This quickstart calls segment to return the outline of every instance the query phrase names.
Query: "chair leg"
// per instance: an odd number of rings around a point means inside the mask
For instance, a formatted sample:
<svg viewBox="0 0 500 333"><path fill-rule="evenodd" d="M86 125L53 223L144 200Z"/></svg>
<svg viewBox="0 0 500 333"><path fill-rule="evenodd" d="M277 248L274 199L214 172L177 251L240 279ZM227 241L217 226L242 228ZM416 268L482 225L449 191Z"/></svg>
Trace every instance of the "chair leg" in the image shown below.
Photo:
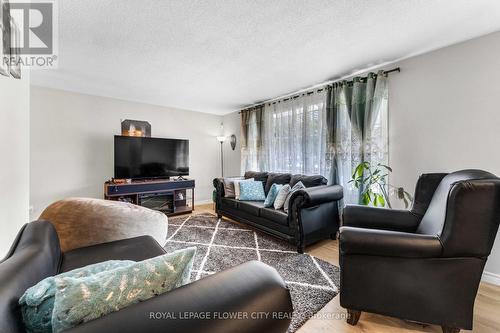
<svg viewBox="0 0 500 333"><path fill-rule="evenodd" d="M348 314L347 323L353 326L357 325L358 322L361 314L361 311L347 309Z"/></svg>
<svg viewBox="0 0 500 333"><path fill-rule="evenodd" d="M299 254L303 254L304 252L304 246L300 245L297 246L297 251Z"/></svg>
<svg viewBox="0 0 500 333"><path fill-rule="evenodd" d="M443 326L442 325L442 329L443 333L459 333L460 331L460 329L458 328L454 328Z"/></svg>
<svg viewBox="0 0 500 333"><path fill-rule="evenodd" d="M330 234L330 239L335 240L337 239L337 233L334 233Z"/></svg>

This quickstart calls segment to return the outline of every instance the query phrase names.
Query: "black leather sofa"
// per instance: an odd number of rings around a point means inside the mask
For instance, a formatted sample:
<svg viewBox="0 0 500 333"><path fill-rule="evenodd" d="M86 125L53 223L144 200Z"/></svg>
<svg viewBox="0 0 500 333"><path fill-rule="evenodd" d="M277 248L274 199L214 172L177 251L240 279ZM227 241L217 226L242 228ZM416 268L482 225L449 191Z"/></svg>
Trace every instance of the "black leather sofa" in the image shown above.
<svg viewBox="0 0 500 333"><path fill-rule="evenodd" d="M362 311L371 312L429 324L441 325L444 333L458 332L462 329L472 329L474 302L485 264L493 245L500 221L500 179L490 173L479 170L464 170L448 174L424 174L419 178L415 192L415 202L411 211L382 209L360 206L346 206L343 215L343 225L340 229L340 255L341 281L340 304L350 312L348 323L355 325Z"/></svg>
<svg viewBox="0 0 500 333"><path fill-rule="evenodd" d="M327 180L322 176L317 175L313 176L296 175L277 173L247 171L244 176L246 179L251 178L263 182L266 196L273 183L294 185L300 181L305 185L306 189L294 192L290 199L289 204L288 214L281 210L276 210L272 208L264 208L263 201L242 201L231 198L225 197L223 178L217 178L213 181L216 192L215 204L218 217L226 216L236 221L248 224L267 233L285 240L296 246L299 253L303 253L306 246L322 239L335 239L339 228L339 217L338 203L343 197L343 188L338 185L327 186Z"/></svg>
<svg viewBox="0 0 500 333"><path fill-rule="evenodd" d="M253 261L207 277L169 292L110 314L68 330L73 333L108 332L163 332L189 333L196 332L212 333L255 332L285 332L289 325L292 308L289 292L282 279L274 269L262 263ZM137 261L164 254L164 249L149 235L81 248L61 253L58 236L53 225L45 221L37 221L25 225L19 233L6 258L0 262L0 332L5 333L25 332L18 303L19 298L25 290L46 277L97 262L114 259L127 259ZM242 312L248 315L248 319L182 319L179 314L188 313L207 314L226 313ZM275 313L275 316L251 318L253 312ZM167 313L178 318L158 319L158 315Z"/></svg>

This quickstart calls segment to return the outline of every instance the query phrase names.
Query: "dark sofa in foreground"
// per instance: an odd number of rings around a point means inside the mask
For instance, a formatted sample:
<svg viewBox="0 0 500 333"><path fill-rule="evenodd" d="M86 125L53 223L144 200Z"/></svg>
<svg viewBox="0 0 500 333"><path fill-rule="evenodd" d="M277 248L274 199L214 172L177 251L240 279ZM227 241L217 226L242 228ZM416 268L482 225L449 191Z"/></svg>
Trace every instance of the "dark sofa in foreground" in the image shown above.
<svg viewBox="0 0 500 333"><path fill-rule="evenodd" d="M241 201L234 198L225 197L223 178L214 179L214 186L216 190L216 212L219 217L225 216L242 223L248 224L267 233L285 240L296 246L299 253L303 253L305 246L323 239L335 239L339 226L339 217L338 202L343 196L343 188L338 185L327 185L327 180L320 175L310 176L248 171L244 175L245 179L252 178L263 182L266 194L273 183L282 184L290 184L291 187L300 181L305 185L306 189L295 191L291 197L289 204L288 214L281 210L276 210L272 208L265 208L262 201Z"/></svg>
<svg viewBox="0 0 500 333"><path fill-rule="evenodd" d="M210 276L139 303L130 306L68 330L73 333L108 332L173 332L180 333L203 332L207 333L258 332L285 332L289 326L292 307L289 290L275 269L254 260ZM80 248L63 253L61 252L57 233L52 224L46 221L37 221L25 225L19 233L6 258L0 262L0 332L11 333L25 332L18 300L25 290L47 277L90 264L113 259L138 261L164 254L165 250L150 236L143 236ZM208 314L214 315L218 313L247 313L248 319L182 319L179 314ZM277 314L275 317L252 319L253 312ZM175 318L160 319L157 315L166 313Z"/></svg>

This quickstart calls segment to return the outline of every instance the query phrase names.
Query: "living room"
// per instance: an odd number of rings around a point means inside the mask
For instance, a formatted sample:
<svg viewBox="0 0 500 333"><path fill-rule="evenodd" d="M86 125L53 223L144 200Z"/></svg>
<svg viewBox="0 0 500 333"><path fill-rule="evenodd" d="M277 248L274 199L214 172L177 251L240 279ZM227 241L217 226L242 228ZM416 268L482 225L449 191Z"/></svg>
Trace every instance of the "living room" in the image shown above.
<svg viewBox="0 0 500 333"><path fill-rule="evenodd" d="M244 332L420 332L500 332L500 240L497 231L500 218L500 160L492 151L499 140L496 74L500 72L500 2L492 0L404 1L144 1L138 8L134 1L55 1L25 2L1 0L2 60L0 67L0 115L7 139L0 141L3 163L0 220L0 282L0 332L98 332L103 331ZM28 45L20 31L50 46L50 55ZM140 281L159 285L148 291ZM156 278L146 271L155 264ZM51 29L35 29L47 21Z"/></svg>

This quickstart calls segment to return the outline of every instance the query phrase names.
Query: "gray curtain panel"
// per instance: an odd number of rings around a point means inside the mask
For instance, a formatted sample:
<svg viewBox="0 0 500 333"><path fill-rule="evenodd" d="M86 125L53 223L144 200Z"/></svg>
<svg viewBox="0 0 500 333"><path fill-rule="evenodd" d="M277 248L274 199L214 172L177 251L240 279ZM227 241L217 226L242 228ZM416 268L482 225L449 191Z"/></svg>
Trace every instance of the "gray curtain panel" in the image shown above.
<svg viewBox="0 0 500 333"><path fill-rule="evenodd" d="M327 99L327 114L329 153L329 160L333 163L329 179L331 183L336 183L344 186L344 203L360 203L360 191L348 183L357 165L363 161L367 161L374 165L378 163L387 163L388 153L388 94L387 75L381 71L376 74L371 72L365 77L356 77L351 81L344 81L336 83L329 87Z"/></svg>
<svg viewBox="0 0 500 333"><path fill-rule="evenodd" d="M261 151L263 131L263 117L264 105L260 105L255 107L241 111L241 167L242 173L249 170L258 171L261 169L256 163L260 160L259 155Z"/></svg>
<svg viewBox="0 0 500 333"><path fill-rule="evenodd" d="M255 140L257 147L260 147L262 143L262 119L263 115L264 105L260 105L255 107L241 111L241 147L246 148L248 144L250 128L254 125L256 130L255 136Z"/></svg>

